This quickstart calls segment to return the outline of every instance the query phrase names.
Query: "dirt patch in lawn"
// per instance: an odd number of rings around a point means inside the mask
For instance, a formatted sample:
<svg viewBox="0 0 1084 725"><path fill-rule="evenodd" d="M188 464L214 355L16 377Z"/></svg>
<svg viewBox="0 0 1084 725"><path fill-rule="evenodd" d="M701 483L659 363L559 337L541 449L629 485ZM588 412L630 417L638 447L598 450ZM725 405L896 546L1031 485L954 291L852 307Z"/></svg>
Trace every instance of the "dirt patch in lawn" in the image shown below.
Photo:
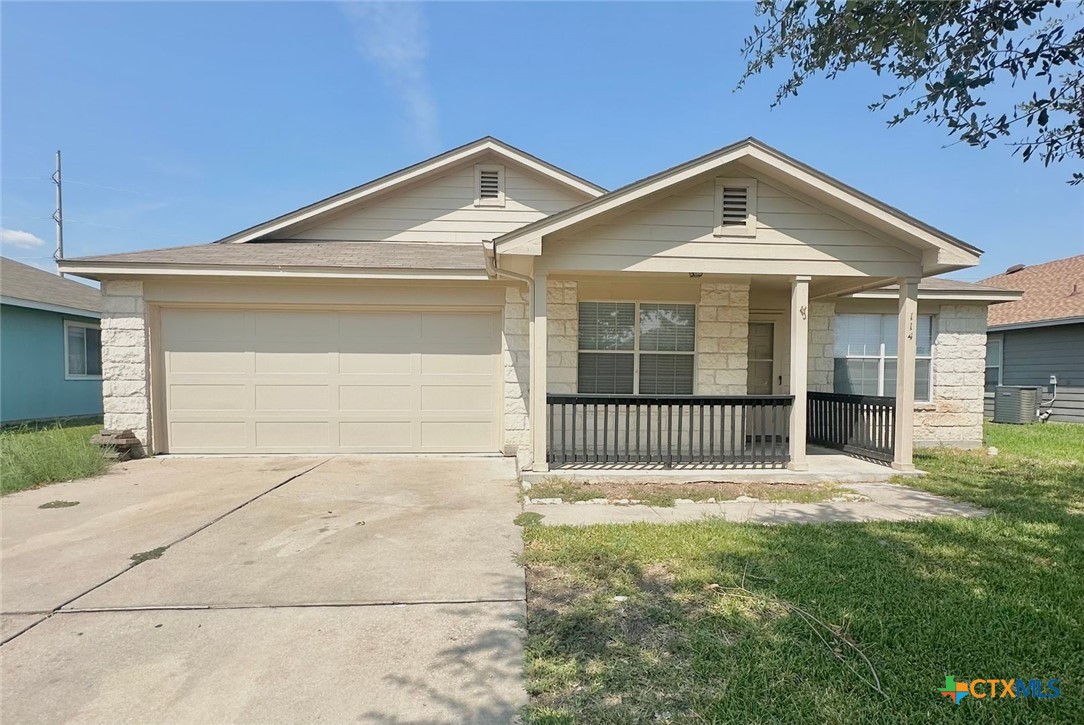
<svg viewBox="0 0 1084 725"><path fill-rule="evenodd" d="M796 484L757 482L742 483L710 482L696 483L612 482L586 483L564 478L553 477L533 485L526 494L532 499L559 498L566 502L589 501L600 499L622 503L641 503L657 506L673 506L679 500L689 500L697 502L730 501L744 498L760 501L810 503L837 500L850 501L869 500L864 496L837 484L827 483Z"/></svg>

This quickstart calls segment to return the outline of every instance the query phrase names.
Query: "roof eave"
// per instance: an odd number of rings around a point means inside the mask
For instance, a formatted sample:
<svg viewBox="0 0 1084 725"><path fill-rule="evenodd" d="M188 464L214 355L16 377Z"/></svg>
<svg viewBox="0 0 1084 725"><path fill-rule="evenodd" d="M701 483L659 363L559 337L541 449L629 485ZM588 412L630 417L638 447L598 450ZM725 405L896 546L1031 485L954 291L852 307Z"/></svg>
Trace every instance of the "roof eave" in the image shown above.
<svg viewBox="0 0 1084 725"><path fill-rule="evenodd" d="M988 332L1001 332L1022 329L1074 324L1080 324L1084 323L1084 316L1069 317L1000 324L994 324L988 325Z"/></svg>
<svg viewBox="0 0 1084 725"><path fill-rule="evenodd" d="M250 265L162 263L82 262L67 260L60 264L61 271L88 279L99 280L103 278L130 277L161 277L170 276L193 277L257 277L281 279L307 278L330 279L334 278L355 279L418 280L489 280L484 268L448 269L347 267L303 267L279 265Z"/></svg>

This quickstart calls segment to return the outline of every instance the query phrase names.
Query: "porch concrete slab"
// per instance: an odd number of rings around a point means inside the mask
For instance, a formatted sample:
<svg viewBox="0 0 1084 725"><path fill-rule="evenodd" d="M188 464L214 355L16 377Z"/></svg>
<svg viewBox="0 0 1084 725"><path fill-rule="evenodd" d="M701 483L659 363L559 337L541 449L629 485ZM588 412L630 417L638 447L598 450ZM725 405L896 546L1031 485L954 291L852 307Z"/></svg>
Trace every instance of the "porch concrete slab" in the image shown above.
<svg viewBox="0 0 1084 725"><path fill-rule="evenodd" d="M723 482L758 483L820 483L887 482L897 477L920 476L925 474L920 470L901 472L879 463L860 459L828 449L810 447L807 471L793 471L785 468L729 467L697 464L677 465L669 469L654 465L639 464L596 466L589 464L557 468L547 472L522 472L521 477L527 483L535 483L557 478L587 483L609 482L638 483L652 482L659 483Z"/></svg>
<svg viewBox="0 0 1084 725"><path fill-rule="evenodd" d="M505 458L346 456L335 458L225 518L134 569L71 603L68 610L186 606L262 606L523 600L524 575L515 560L522 547L520 531L513 521L520 512L514 463Z"/></svg>
<svg viewBox="0 0 1084 725"><path fill-rule="evenodd" d="M2 663L4 722L27 724L102 723L380 723L510 723L528 699L522 684L524 602L420 605L389 607L332 607L60 613L3 646Z"/></svg>
<svg viewBox="0 0 1084 725"><path fill-rule="evenodd" d="M26 631L31 627L44 620L49 615L45 614L0 614L0 644Z"/></svg>
<svg viewBox="0 0 1084 725"><path fill-rule="evenodd" d="M0 561L4 582L0 597L0 611L7 613L49 612L129 567L131 555L171 543L272 488L323 462L327 457L286 457L278 458L188 459L148 459L116 464L104 476L58 484L5 496L0 511L2 526ZM78 502L75 506L43 509L39 507L53 501Z"/></svg>

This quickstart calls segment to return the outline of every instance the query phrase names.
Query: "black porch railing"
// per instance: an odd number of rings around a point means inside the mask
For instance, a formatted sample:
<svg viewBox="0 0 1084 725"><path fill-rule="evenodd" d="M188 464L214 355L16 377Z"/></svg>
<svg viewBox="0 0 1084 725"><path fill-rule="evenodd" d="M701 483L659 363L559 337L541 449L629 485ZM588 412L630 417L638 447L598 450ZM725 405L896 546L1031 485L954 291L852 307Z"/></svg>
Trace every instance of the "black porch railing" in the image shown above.
<svg viewBox="0 0 1084 725"><path fill-rule="evenodd" d="M807 400L807 443L835 449L858 456L884 462L892 462L894 455L896 402L894 397L871 396L815 392L809 392Z"/></svg>
<svg viewBox="0 0 1084 725"><path fill-rule="evenodd" d="M788 430L793 396L654 396L556 395L547 395L548 463L554 467L578 464L657 464L667 467L680 464L781 465L790 461Z"/></svg>

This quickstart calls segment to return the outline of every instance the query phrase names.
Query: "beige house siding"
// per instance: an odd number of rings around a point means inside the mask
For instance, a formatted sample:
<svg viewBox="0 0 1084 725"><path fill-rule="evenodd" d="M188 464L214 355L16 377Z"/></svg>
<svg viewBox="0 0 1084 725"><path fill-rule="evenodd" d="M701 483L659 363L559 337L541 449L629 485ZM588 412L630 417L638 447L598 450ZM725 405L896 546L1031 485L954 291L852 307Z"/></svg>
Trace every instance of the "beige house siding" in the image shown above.
<svg viewBox="0 0 1084 725"><path fill-rule="evenodd" d="M625 270L632 271L831 275L842 276L921 274L918 253L877 237L838 216L829 214L788 192L762 180L758 181L756 205L757 225L755 237L715 236L715 184L712 180L578 231L546 238L542 260L549 270ZM720 176L748 177L753 175L742 166Z"/></svg>
<svg viewBox="0 0 1084 725"><path fill-rule="evenodd" d="M131 429L145 447L149 446L149 416L147 324L143 296L143 282L107 280L102 283L102 315L101 319L104 428L118 430Z"/></svg>
<svg viewBox="0 0 1084 725"><path fill-rule="evenodd" d="M697 383L695 393L701 395L745 395L747 390L749 301L749 281L705 282L701 284L700 301L697 308L696 345L697 351Z"/></svg>
<svg viewBox="0 0 1084 725"><path fill-rule="evenodd" d="M933 390L931 403L916 403L914 435L915 446L980 447L983 441L983 420L982 416L985 367L986 321L987 309L985 305L945 305L939 307L933 355Z"/></svg>
<svg viewBox="0 0 1084 725"><path fill-rule="evenodd" d="M534 174L524 172L510 165L504 166L505 206L475 206L477 193L474 166L472 162L438 178L398 192L389 198L367 202L364 207L342 212L303 229L275 236L297 240L371 240L415 242L478 242L498 236L533 221L583 202L589 198Z"/></svg>

